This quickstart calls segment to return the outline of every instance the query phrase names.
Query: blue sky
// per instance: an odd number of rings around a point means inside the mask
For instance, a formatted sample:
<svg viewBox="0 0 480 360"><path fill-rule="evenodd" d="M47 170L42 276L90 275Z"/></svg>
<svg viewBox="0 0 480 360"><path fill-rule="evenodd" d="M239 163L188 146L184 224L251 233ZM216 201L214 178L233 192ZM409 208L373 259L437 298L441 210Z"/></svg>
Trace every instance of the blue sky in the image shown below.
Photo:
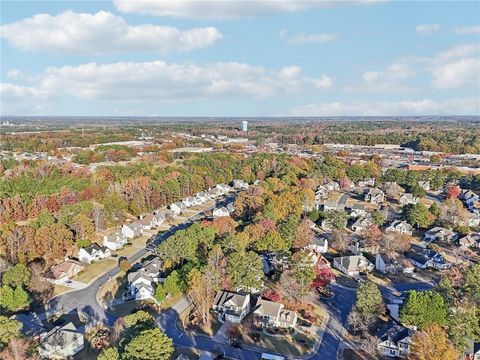
<svg viewBox="0 0 480 360"><path fill-rule="evenodd" d="M303 116L357 115L478 115L480 111L480 3L472 1L330 1L277 0L255 1L142 0L138 1L1 1L1 111L3 115L130 115L183 116Z"/></svg>

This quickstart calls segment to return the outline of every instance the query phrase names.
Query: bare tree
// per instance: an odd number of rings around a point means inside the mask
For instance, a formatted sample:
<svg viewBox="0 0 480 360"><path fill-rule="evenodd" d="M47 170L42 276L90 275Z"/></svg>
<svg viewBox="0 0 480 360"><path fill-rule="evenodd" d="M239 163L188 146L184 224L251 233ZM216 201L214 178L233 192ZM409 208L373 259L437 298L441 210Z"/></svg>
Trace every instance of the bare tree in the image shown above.
<svg viewBox="0 0 480 360"><path fill-rule="evenodd" d="M339 230L334 230L332 233L330 240L330 246L334 249L340 252L345 252L348 248L349 242L350 244L350 239L348 235L345 233Z"/></svg>
<svg viewBox="0 0 480 360"><path fill-rule="evenodd" d="M363 351L369 356L369 359L378 359L378 349L377 351L378 338L367 333L361 338L360 342L360 346Z"/></svg>

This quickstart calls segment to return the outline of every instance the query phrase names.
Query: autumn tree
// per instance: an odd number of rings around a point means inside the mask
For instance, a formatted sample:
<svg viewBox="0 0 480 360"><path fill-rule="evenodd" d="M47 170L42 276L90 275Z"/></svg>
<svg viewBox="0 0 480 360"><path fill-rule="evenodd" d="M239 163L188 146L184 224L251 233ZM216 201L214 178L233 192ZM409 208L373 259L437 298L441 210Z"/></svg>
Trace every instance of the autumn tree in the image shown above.
<svg viewBox="0 0 480 360"><path fill-rule="evenodd" d="M339 230L334 230L330 238L330 246L334 249L342 253L346 251L347 250L350 243L350 240L349 235Z"/></svg>
<svg viewBox="0 0 480 360"><path fill-rule="evenodd" d="M410 351L409 358L413 360L454 360L458 359L459 354L457 353L449 339L445 330L439 325L435 323L432 323L428 325L421 331L415 333L412 338L412 343L410 347Z"/></svg>
<svg viewBox="0 0 480 360"><path fill-rule="evenodd" d="M305 218L300 224L297 229L294 239L293 244L293 248L298 248L296 249L304 248L312 243L314 235L314 233L310 226L310 221Z"/></svg>

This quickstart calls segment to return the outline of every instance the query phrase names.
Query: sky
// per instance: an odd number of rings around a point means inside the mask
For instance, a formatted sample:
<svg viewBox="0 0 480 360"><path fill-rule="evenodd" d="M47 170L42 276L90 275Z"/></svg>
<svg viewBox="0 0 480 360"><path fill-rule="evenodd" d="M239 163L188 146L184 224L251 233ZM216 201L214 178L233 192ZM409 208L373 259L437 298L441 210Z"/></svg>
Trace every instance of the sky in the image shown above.
<svg viewBox="0 0 480 360"><path fill-rule="evenodd" d="M480 115L480 1L378 1L374 0L330 1L278 0L254 1L145 0L79 1L23 1L1 0L0 106L2 115L112 116L317 116Z"/></svg>

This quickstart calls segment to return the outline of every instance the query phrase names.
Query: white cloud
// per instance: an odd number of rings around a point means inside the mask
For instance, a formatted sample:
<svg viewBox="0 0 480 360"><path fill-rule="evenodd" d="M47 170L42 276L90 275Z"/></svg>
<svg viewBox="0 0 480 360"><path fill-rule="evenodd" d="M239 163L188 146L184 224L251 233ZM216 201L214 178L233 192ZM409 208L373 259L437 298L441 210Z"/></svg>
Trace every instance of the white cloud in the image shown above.
<svg viewBox="0 0 480 360"><path fill-rule="evenodd" d="M49 99L49 93L34 87L21 86L9 83L0 83L0 102L1 114L9 115L14 114L36 114L43 108L43 104Z"/></svg>
<svg viewBox="0 0 480 360"><path fill-rule="evenodd" d="M127 24L123 18L104 11L97 12L96 14L78 13L67 11L58 15L38 14L20 21L1 26L1 36L10 42L13 46L26 50L35 50L62 53L100 54L130 51L159 52L164 53L175 51L186 51L211 46L223 37L215 27L196 28L183 31L171 26L159 26L146 24L131 26Z"/></svg>
<svg viewBox="0 0 480 360"><path fill-rule="evenodd" d="M452 29L453 32L457 34L464 35L472 34L476 34L480 33L480 26L472 26L468 27L456 27Z"/></svg>
<svg viewBox="0 0 480 360"><path fill-rule="evenodd" d="M476 115L480 114L480 100L477 96L476 98L455 98L444 101L437 101L429 99L397 101L369 101L361 102L359 101L350 103L340 102L313 104L297 107L293 109L286 115L293 116L385 116L418 115Z"/></svg>
<svg viewBox="0 0 480 360"><path fill-rule="evenodd" d="M204 20L221 19L233 19L245 17L252 17L275 13L284 13L302 11L307 9L316 8L329 7L348 4L372 4L378 2L377 0L345 0L341 1L313 0L250 0L242 1L224 0L144 0L136 1L128 0L114 0L114 5L117 10L128 13L137 13L158 16L166 16L184 18L191 18Z"/></svg>
<svg viewBox="0 0 480 360"><path fill-rule="evenodd" d="M338 34L329 33L309 34L301 33L289 35L287 31L283 30L280 34L280 38L288 44L295 45L301 45L307 43L319 43L328 42L338 39Z"/></svg>
<svg viewBox="0 0 480 360"><path fill-rule="evenodd" d="M50 67L31 80L32 84L30 88L7 84L5 91L12 102L20 103L28 100L28 96L35 97L35 94L43 94L53 97L67 95L77 98L96 101L147 102L152 101L177 102L209 98L219 98L233 96L243 96L253 98L264 98L277 94L286 94L318 89L322 90L330 88L334 82L326 74L318 78L302 76L302 69L297 66L288 66L277 71L237 62L215 63L205 65L166 63L162 61L141 62L121 62L109 64L90 63L76 66Z"/></svg>
<svg viewBox="0 0 480 360"><path fill-rule="evenodd" d="M410 87L404 85L404 81L412 78L416 76L416 72L407 64L403 63L394 63L382 71L367 71L363 73L360 80L355 84L351 84L344 87L344 90L350 92L379 92L384 93L388 92L411 91Z"/></svg>
<svg viewBox="0 0 480 360"><path fill-rule="evenodd" d="M430 35L440 30L441 26L438 24L421 24L417 25L415 30L417 34L418 33L424 35Z"/></svg>
<svg viewBox="0 0 480 360"><path fill-rule="evenodd" d="M463 58L457 61L437 65L432 68L432 73L433 77L432 84L435 87L440 89L451 88L456 88L471 85L478 85L480 80L480 60L477 58Z"/></svg>

